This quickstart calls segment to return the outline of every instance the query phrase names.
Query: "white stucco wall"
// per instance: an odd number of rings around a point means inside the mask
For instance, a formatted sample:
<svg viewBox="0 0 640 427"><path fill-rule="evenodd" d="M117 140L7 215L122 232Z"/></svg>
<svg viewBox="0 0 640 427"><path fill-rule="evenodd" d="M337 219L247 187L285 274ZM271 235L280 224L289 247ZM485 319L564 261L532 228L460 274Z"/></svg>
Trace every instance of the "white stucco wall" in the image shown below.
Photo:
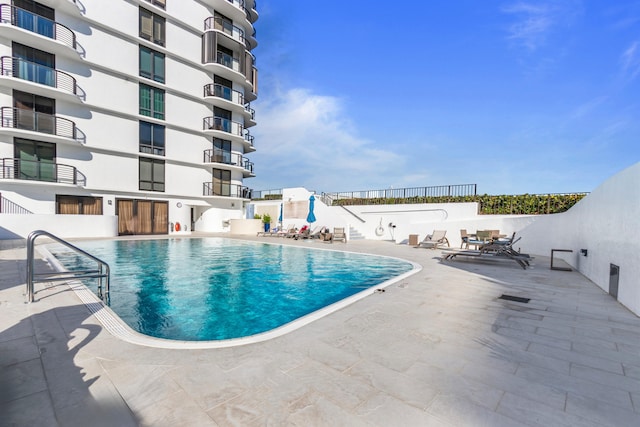
<svg viewBox="0 0 640 427"><path fill-rule="evenodd" d="M640 220L640 162L607 180L594 191L565 213L541 217L534 223L526 227L519 232L523 252L538 254L549 255L552 248L571 249L573 253L559 256L595 283L605 291L609 291L610 263L620 267L618 300L635 313L640 315L640 246L636 237ZM587 249L587 256L580 255L580 249Z"/></svg>
<svg viewBox="0 0 640 427"><path fill-rule="evenodd" d="M7 239L15 239L26 238L33 230L43 229L50 233L63 238L108 237L113 237L117 236L117 217L105 215L59 215L35 214L31 215L9 214L0 214L0 240Z"/></svg>

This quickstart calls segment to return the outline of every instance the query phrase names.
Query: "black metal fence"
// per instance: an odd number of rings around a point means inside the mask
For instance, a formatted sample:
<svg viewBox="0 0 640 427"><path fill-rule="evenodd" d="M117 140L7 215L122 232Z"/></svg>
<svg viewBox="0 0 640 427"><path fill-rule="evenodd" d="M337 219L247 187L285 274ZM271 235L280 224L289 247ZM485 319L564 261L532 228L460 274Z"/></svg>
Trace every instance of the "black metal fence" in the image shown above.
<svg viewBox="0 0 640 427"><path fill-rule="evenodd" d="M322 193L321 197L324 203L330 205L366 205L387 204L410 203L423 203L426 198L466 197L475 196L477 191L477 184L461 184L457 185L434 186L375 190L369 190L348 192L326 193Z"/></svg>

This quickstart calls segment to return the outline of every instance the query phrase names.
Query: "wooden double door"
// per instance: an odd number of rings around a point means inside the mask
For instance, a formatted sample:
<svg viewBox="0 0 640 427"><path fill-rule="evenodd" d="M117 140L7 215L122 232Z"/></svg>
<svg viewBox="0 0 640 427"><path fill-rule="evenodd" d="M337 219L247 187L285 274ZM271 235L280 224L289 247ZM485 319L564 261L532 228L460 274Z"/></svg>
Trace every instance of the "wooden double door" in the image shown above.
<svg viewBox="0 0 640 427"><path fill-rule="evenodd" d="M118 218L118 235L168 234L168 201L156 201L132 199L116 199L116 207Z"/></svg>

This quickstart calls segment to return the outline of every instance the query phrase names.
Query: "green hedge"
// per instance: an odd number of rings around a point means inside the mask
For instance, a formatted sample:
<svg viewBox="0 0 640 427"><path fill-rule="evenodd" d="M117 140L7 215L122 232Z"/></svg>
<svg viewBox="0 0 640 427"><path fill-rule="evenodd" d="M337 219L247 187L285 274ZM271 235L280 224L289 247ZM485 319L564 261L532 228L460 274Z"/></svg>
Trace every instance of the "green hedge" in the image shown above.
<svg viewBox="0 0 640 427"><path fill-rule="evenodd" d="M479 214L548 214L565 212L584 197L587 193L573 193L575 194L513 195L492 195L458 196L421 197L401 198L358 198L334 200L333 206L366 205L412 204L425 203L452 203L475 202L479 203Z"/></svg>

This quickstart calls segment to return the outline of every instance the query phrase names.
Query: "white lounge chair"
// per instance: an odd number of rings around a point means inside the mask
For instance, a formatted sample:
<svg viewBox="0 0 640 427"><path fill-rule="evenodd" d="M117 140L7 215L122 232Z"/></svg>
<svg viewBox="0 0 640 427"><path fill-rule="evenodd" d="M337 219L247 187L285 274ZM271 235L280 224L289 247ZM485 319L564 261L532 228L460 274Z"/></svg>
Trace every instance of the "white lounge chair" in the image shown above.
<svg viewBox="0 0 640 427"><path fill-rule="evenodd" d="M446 243L447 247L450 247L449 241L446 237L446 230L435 230L431 235L427 235L424 240L420 242L416 248L423 247L427 247L432 249L436 249L437 247Z"/></svg>

